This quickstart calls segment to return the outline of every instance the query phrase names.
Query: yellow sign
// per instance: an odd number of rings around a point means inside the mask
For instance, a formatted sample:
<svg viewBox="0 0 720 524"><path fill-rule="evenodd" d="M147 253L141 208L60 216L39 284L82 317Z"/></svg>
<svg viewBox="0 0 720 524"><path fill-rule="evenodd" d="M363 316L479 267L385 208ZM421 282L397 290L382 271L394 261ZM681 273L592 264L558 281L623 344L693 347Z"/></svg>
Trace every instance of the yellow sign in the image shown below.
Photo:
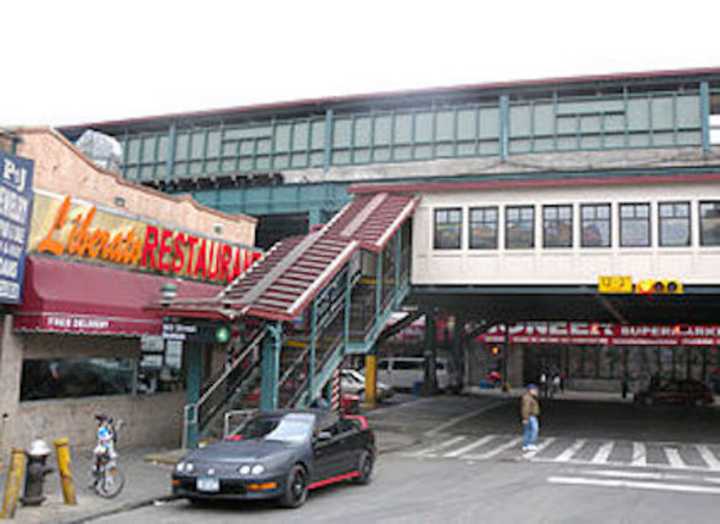
<svg viewBox="0 0 720 524"><path fill-rule="evenodd" d="M622 276L613 275L609 276L602 276L598 277L598 292L604 294L629 294L633 293L633 284L631 276Z"/></svg>

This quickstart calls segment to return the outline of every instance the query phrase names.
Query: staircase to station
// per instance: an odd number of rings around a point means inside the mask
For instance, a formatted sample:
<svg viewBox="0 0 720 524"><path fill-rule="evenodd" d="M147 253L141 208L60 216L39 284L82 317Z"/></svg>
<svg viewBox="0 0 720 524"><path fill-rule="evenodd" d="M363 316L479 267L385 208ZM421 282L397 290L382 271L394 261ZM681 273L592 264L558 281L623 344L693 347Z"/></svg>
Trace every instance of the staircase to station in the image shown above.
<svg viewBox="0 0 720 524"><path fill-rule="evenodd" d="M299 408L312 405L319 397L346 355L371 352L391 314L403 301L409 290L410 251L410 220L418 201L415 196L379 193L359 196L319 230L279 242L245 274L237 279L213 300L202 303L178 300L172 306L174 311L201 312L233 322L233 332L228 349L228 362L224 370L203 385L199 400L185 407L185 444L192 447L201 438L220 437L224 430L226 414L240 410L255 409Z"/></svg>

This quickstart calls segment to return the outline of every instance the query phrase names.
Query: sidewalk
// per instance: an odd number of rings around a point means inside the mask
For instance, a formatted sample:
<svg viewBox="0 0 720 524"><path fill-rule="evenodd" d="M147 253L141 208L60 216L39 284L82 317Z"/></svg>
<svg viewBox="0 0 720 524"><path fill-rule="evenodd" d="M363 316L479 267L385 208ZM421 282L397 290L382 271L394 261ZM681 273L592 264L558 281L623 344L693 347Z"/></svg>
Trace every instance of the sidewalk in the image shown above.
<svg viewBox="0 0 720 524"><path fill-rule="evenodd" d="M167 451L156 449L119 449L120 457L119 464L125 475L126 481L123 491L114 499L103 499L87 488L92 454L90 449L73 449L72 450L72 467L78 502L77 506L67 506L63 504L60 480L56 471L57 467L52 454L48 463L56 470L45 478L45 491L47 499L41 507L25 507L19 504L14 519L6 521L33 524L44 523L63 524L78 523L107 514L125 511L151 503L155 500L170 495L170 474L172 470L171 466L155 465L145 462L144 457L149 453ZM4 472L1 483L6 481Z"/></svg>

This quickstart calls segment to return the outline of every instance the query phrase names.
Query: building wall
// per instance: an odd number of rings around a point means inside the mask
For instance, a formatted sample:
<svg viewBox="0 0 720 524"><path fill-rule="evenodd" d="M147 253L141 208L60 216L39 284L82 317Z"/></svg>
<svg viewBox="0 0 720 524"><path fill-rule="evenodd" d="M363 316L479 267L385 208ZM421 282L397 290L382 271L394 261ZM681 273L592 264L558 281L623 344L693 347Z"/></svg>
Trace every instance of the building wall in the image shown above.
<svg viewBox="0 0 720 524"><path fill-rule="evenodd" d="M501 190L425 193L413 219L413 250L412 283L416 285L481 285L584 284L595 285L599 275L630 275L636 278L676 278L687 284L719 284L720 280L717 268L720 263L720 248L699 246L698 205L701 200L720 200L720 183L578 187L553 187ZM612 248L582 248L579 241L580 235L579 204L604 202L651 203L651 228L652 248L620 248L619 243L618 205L613 205ZM658 248L657 202L690 201L692 217L692 247ZM542 208L543 205L574 204L574 248L542 248ZM504 249L504 205L535 205L535 247L531 249ZM498 249L468 250L468 208L500 205ZM433 249L433 209L458 206L463 209L462 249Z"/></svg>
<svg viewBox="0 0 720 524"><path fill-rule="evenodd" d="M61 135L49 129L19 130L22 141L17 154L35 160L34 187L87 200L136 215L148 217L168 226L174 226L248 245L254 245L256 219L236 212L230 215L201 205L188 196L173 196L124 180L117 174L98 168ZM123 206L117 206L117 198L125 201ZM220 226L220 233L215 229Z"/></svg>
<svg viewBox="0 0 720 524"><path fill-rule="evenodd" d="M0 416L7 415L0 423L0 450L15 446L26 447L33 438L42 438L49 441L61 437L69 437L72 445L91 446L95 440L95 426L94 414L104 413L126 422L120 441L120 446L179 446L185 391L147 395L120 395L20 402L20 387L23 359L82 358L102 357L119 358L138 358L140 354L140 339L134 338L82 336L54 334L23 335L12 333L12 315L5 315L2 342L0 349Z"/></svg>

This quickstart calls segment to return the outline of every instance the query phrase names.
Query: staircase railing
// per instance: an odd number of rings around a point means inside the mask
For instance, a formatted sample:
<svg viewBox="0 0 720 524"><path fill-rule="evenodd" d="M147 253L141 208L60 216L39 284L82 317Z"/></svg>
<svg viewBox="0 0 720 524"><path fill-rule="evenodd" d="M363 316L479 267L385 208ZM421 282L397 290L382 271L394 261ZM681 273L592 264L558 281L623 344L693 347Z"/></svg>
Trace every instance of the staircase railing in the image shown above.
<svg viewBox="0 0 720 524"><path fill-rule="evenodd" d="M267 332L262 328L249 341L213 384L209 386L197 402L185 405L184 435L186 443L190 426L194 426L198 434L202 434L213 419L221 414L230 400L239 394L246 393L248 379L260 373L260 346Z"/></svg>

